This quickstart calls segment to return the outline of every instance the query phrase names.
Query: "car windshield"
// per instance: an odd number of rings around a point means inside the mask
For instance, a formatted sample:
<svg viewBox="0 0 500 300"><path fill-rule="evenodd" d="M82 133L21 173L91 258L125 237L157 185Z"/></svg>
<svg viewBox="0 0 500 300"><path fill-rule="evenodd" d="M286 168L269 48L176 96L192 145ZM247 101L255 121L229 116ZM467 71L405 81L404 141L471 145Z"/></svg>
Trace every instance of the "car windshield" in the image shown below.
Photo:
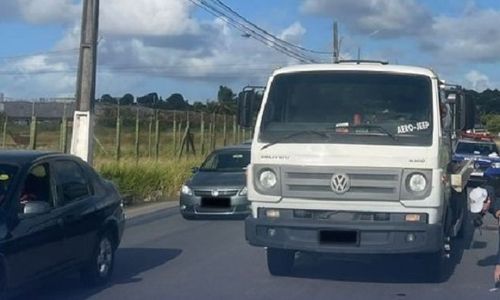
<svg viewBox="0 0 500 300"><path fill-rule="evenodd" d="M208 156L201 166L200 171L228 172L240 172L244 171L250 162L250 151L232 151L225 150L214 152Z"/></svg>
<svg viewBox="0 0 500 300"><path fill-rule="evenodd" d="M6 195L12 187L12 181L18 170L18 167L12 165L4 164L0 164L0 203L1 205L4 201Z"/></svg>
<svg viewBox="0 0 500 300"><path fill-rule="evenodd" d="M284 138L283 143L307 143L314 142L414 145L430 145L432 141L432 91L430 78L426 76L373 72L322 71L324 72L307 72L277 75L271 85L268 99L265 106L259 138L260 142L271 143ZM299 131L322 132L332 137L329 140L318 134L296 134L291 139L287 137Z"/></svg>
<svg viewBox="0 0 500 300"><path fill-rule="evenodd" d="M463 142L459 142L457 145L455 153L459 154L472 155L478 155L487 156L492 154L494 155L498 155L498 149L495 143L483 143Z"/></svg>

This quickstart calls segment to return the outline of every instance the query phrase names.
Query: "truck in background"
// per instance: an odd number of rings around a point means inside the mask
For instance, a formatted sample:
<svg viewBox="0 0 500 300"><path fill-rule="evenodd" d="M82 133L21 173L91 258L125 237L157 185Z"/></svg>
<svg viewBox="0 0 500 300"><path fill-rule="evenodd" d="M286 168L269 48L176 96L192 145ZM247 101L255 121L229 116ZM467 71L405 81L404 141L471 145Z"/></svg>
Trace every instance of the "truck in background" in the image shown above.
<svg viewBox="0 0 500 300"><path fill-rule="evenodd" d="M450 251L450 239L460 235L466 213L467 197L463 191L468 177L468 165L452 164L452 146L456 127L467 127L463 118L454 117L458 107L436 74L429 69L414 67L389 65L385 63L356 61L345 63L317 65L299 65L276 70L269 79L256 120L251 152L251 163L247 170L247 185L252 214L245 222L245 237L251 245L266 247L268 269L272 275L288 275L292 270L297 252L376 254L413 253L427 253L437 281L442 278L445 263ZM240 94L239 121L241 126L251 126L254 106L248 91Z"/></svg>

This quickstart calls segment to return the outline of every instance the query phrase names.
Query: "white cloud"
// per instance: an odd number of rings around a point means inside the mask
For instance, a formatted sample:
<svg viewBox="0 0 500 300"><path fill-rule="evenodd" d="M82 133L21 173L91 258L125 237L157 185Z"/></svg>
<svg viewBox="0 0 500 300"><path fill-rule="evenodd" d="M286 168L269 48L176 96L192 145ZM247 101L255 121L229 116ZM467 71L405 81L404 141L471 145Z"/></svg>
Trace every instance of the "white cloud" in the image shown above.
<svg viewBox="0 0 500 300"><path fill-rule="evenodd" d="M498 24L500 17L500 11L496 10L474 10L463 16L457 17L437 17L432 30L432 34L425 37L422 40L424 48L430 51L435 51L444 59L459 61L486 62L500 62L500 30Z"/></svg>
<svg viewBox="0 0 500 300"><path fill-rule="evenodd" d="M369 34L378 31L377 38L388 37L398 37L412 35L418 35L426 31L432 22L432 15L425 7L413 0L355 0L304 0L301 8L304 13L308 14L335 18L355 32L365 34Z"/></svg>
<svg viewBox="0 0 500 300"><path fill-rule="evenodd" d="M295 43L299 43L302 39L303 37L306 33L306 29L302 26L300 22L294 22L294 23L285 29L283 31L280 35L279 38L280 38L289 42Z"/></svg>
<svg viewBox="0 0 500 300"><path fill-rule="evenodd" d="M490 80L488 76L476 70L470 70L465 76L465 77L468 82L470 87L477 91L482 91L491 87L491 85Z"/></svg>
<svg viewBox="0 0 500 300"><path fill-rule="evenodd" d="M71 0L17 0L20 12L26 21L36 24L58 23L63 22L71 22L78 18L81 13L80 5L76 4Z"/></svg>
<svg viewBox="0 0 500 300"><path fill-rule="evenodd" d="M188 1L172 0L107 0L101 2L101 27L104 34L123 35L178 35L196 32L198 29L197 22L190 17L191 5Z"/></svg>

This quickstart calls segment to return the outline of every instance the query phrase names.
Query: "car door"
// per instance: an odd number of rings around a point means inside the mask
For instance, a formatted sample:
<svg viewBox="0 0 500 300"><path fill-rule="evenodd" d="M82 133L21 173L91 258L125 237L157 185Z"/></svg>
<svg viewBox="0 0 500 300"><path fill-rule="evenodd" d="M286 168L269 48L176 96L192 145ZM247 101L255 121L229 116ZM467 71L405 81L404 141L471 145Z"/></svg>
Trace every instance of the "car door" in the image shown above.
<svg viewBox="0 0 500 300"><path fill-rule="evenodd" d="M57 210L61 210L61 221L64 225L64 247L69 259L71 263L79 263L89 257L96 243L97 231L100 225L99 219L96 214L96 203L93 194L93 189L83 169L78 162L68 159L54 161L53 167L55 175L57 195Z"/></svg>
<svg viewBox="0 0 500 300"><path fill-rule="evenodd" d="M10 281L14 283L21 283L45 276L61 267L64 259L60 252L64 236L62 227L58 220L58 214L55 208L53 181L50 172L50 168L48 163L41 163L32 167L25 177L14 196L16 203L10 206L11 214L17 216L14 220L4 243L4 253L7 257ZM31 189L36 190L36 201L45 201L49 204L50 208L48 212L41 214L28 214L24 212L23 205L20 200L28 178L32 178L29 184ZM33 182L33 177L37 178ZM36 189L33 186L38 185Z"/></svg>

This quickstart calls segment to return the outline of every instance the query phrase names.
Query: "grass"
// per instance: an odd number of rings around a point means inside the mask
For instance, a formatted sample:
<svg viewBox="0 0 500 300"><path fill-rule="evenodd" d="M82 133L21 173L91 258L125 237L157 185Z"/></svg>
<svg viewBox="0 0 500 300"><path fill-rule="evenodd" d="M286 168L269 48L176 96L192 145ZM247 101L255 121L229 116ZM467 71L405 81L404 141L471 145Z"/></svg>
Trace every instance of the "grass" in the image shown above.
<svg viewBox="0 0 500 300"><path fill-rule="evenodd" d="M202 159L201 156L181 159L165 159L157 161L151 160L135 162L135 160L126 160L118 163L112 160L98 160L95 165L96 168L104 178L111 180L117 185L120 191L125 197L125 204L130 205L152 201L162 201L177 196L181 186L191 174L191 168L199 165Z"/></svg>

